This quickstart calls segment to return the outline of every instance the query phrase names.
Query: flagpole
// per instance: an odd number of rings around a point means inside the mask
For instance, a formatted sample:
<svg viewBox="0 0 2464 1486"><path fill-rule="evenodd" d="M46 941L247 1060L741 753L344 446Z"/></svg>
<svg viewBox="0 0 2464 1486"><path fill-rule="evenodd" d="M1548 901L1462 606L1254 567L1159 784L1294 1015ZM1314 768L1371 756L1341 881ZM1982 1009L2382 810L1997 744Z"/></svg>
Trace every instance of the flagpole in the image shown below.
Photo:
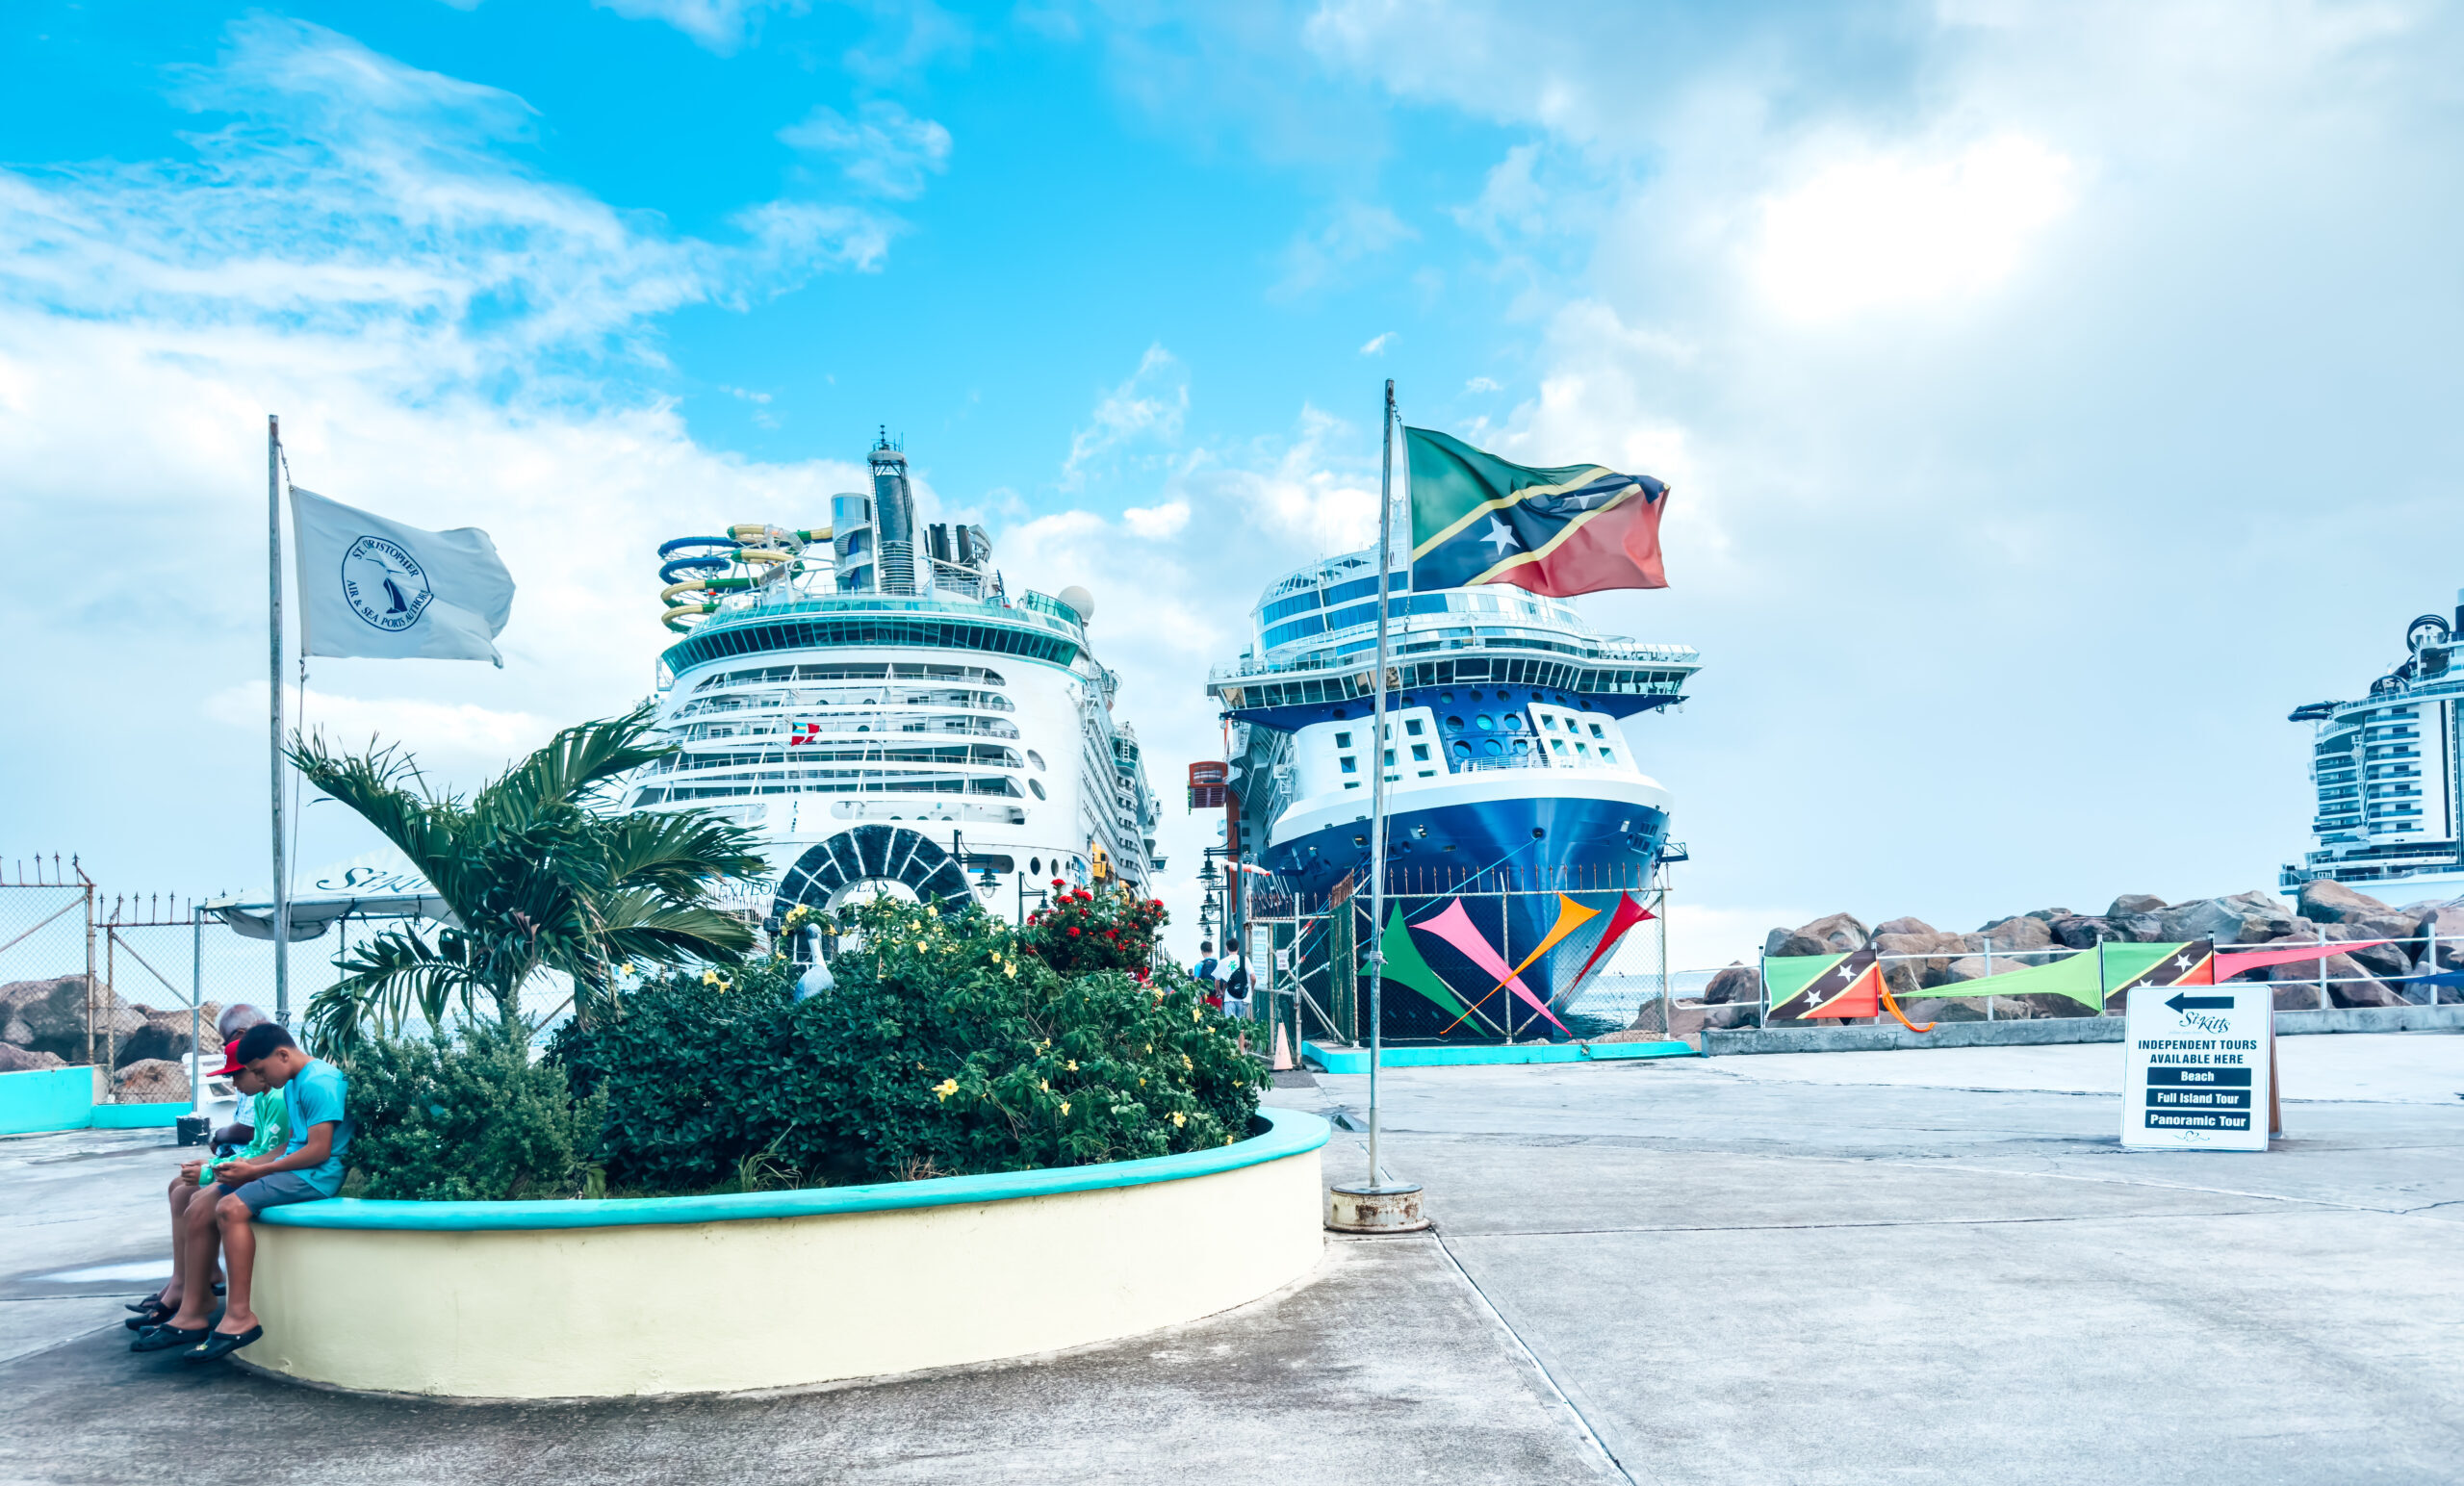
<svg viewBox="0 0 2464 1486"><path fill-rule="evenodd" d="M1379 1156L1380 1131L1378 1090L1382 1047L1382 937L1385 927L1386 838L1387 677L1391 599L1392 450L1396 405L1393 379L1387 379L1381 420L1381 472L1375 660L1373 686L1372 800L1373 804L1370 856L1372 923L1368 957L1371 1037L1368 1123L1370 1180L1373 1187L1382 1187L1387 1179Z"/></svg>
<svg viewBox="0 0 2464 1486"><path fill-rule="evenodd" d="M287 963L290 919L290 906L284 829L283 673L280 484L281 450L278 415L268 415L270 720L275 1021L288 1027L290 1018Z"/></svg>
<svg viewBox="0 0 2464 1486"><path fill-rule="evenodd" d="M1368 1175L1365 1182L1336 1184L1329 1193L1326 1226L1336 1231L1365 1234L1414 1232L1429 1228L1420 1184L1389 1181L1383 1168L1380 1146L1379 1071L1382 1059L1382 938L1385 927L1387 681L1390 647L1393 441L1399 423L1392 379L1386 383L1381 422L1381 499L1378 526L1377 640L1373 683L1373 806L1369 866L1372 925L1365 961L1369 976L1369 1026Z"/></svg>

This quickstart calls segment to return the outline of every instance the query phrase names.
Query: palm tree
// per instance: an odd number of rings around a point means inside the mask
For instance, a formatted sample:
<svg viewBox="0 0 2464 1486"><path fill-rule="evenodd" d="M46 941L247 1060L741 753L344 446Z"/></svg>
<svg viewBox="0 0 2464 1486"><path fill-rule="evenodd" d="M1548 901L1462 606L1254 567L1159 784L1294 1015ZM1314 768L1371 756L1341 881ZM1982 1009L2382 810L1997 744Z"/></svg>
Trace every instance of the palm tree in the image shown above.
<svg viewBox="0 0 2464 1486"><path fill-rule="evenodd" d="M313 785L356 810L406 855L434 886L450 912L432 937L417 926L385 930L343 961L341 979L310 1000L306 1022L320 1047L346 1048L374 1024L398 1030L412 1013L436 1026L452 1007L475 1015L484 1001L500 1019L516 1019L523 987L544 971L571 977L576 1013L585 1019L613 1006L613 972L631 961L663 964L741 955L754 941L750 923L712 905L719 884L766 875L751 833L706 811L615 812L608 800L623 776L675 750L649 740L652 711L647 704L625 715L573 727L468 798L431 793L412 759L393 745L353 755L330 752L321 737L295 742L290 756Z"/></svg>

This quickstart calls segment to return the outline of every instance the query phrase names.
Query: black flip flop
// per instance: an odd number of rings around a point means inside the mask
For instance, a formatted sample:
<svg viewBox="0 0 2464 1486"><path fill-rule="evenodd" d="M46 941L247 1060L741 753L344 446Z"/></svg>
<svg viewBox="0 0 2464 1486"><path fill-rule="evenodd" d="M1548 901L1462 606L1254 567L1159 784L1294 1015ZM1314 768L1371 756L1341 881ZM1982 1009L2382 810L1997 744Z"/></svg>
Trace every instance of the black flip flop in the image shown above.
<svg viewBox="0 0 2464 1486"><path fill-rule="evenodd" d="M204 1342L182 1353L182 1360L190 1363L215 1360L228 1355L260 1340L264 1334L262 1325L257 1325L243 1333L234 1334L218 1331L211 1332Z"/></svg>
<svg viewBox="0 0 2464 1486"><path fill-rule="evenodd" d="M157 1297L145 1309L134 1306L128 1308L139 1313L124 1319L124 1326L134 1331L141 1331L161 1324L177 1313L178 1308L161 1301Z"/></svg>
<svg viewBox="0 0 2464 1486"><path fill-rule="evenodd" d="M128 1303L123 1308L133 1313L143 1314L147 1311L163 1307L165 1303L161 1297L161 1291L147 1294L136 1301Z"/></svg>
<svg viewBox="0 0 2464 1486"><path fill-rule="evenodd" d="M210 1335L209 1328L185 1329L163 1324L144 1331L130 1345L131 1352L149 1352L194 1345Z"/></svg>

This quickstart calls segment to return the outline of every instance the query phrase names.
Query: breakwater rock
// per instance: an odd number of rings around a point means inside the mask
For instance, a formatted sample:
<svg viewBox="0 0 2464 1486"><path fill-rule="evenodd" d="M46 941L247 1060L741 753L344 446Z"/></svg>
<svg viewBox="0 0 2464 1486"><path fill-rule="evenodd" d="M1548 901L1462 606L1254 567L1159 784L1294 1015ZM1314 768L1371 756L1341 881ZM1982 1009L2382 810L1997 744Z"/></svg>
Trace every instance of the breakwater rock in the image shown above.
<svg viewBox="0 0 2464 1486"><path fill-rule="evenodd" d="M1989 1000L1995 1019L2092 1015L2091 1009L2061 994L1993 995L1990 980L2105 943L2201 940L2250 946L2327 940L2357 944L2323 961L2330 1006L2383 1007L2464 1000L2464 989L2403 984L2418 974L2464 968L2464 900L2426 900L2395 906L2334 882L2305 884L2294 900L2261 890L2171 902L2150 894L2125 892L2097 913L2052 906L1992 920L1972 932L1944 931L1910 915L1868 924L1843 911L1799 926L1771 928L1763 951L1769 957L1842 954L1870 945L1883 957L1891 992L1914 1021L1982 1019ZM1751 1024L1763 992L1758 966L1738 961L1714 975L1699 999L1676 1003L1678 1032ZM2312 960L2253 971L2247 979L2273 982L2278 1009L2314 1009L2322 962Z"/></svg>
<svg viewBox="0 0 2464 1486"><path fill-rule="evenodd" d="M89 1019L92 1019L94 1057L100 1060L107 1038L116 1038L116 1069L153 1061L177 1062L190 1054L192 1013L186 1006L164 1010L127 1001L103 986L95 989L90 1012L86 979L81 973L0 985L0 1072L86 1062ZM206 1002L197 1013L210 1043L222 1008Z"/></svg>

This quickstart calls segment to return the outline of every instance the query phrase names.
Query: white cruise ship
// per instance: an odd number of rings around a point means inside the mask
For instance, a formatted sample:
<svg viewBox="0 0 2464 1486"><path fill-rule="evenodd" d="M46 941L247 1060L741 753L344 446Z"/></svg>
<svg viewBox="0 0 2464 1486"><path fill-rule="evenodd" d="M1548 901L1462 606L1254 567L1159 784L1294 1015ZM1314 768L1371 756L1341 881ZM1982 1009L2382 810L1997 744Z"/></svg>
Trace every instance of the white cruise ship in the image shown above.
<svg viewBox="0 0 2464 1486"><path fill-rule="evenodd" d="M2310 851L2280 873L2281 889L2294 893L2304 882L2327 878L2390 902L2464 896L2464 667L2454 656L2459 629L2464 629L2464 591L2451 617L2433 612L2420 615L2405 628L2406 659L2372 683L2363 699L2312 703L2294 710L2289 720L2315 725L2310 776L2316 800Z"/></svg>
<svg viewBox="0 0 2464 1486"><path fill-rule="evenodd" d="M1118 679L1096 660L1087 638L1094 602L1084 589L1009 594L981 527L917 526L904 454L886 438L871 452L872 492L834 496L828 528L741 525L723 536L677 538L660 548L666 624L680 636L660 657L658 723L680 751L641 773L629 787L632 807L693 806L719 809L758 833L776 875L760 910L768 931L798 904L831 910L866 894L947 902L972 896L989 911L1022 914L1056 877L1079 886L1107 876L1142 889L1164 863L1154 853L1159 811L1132 728L1116 716Z"/></svg>

